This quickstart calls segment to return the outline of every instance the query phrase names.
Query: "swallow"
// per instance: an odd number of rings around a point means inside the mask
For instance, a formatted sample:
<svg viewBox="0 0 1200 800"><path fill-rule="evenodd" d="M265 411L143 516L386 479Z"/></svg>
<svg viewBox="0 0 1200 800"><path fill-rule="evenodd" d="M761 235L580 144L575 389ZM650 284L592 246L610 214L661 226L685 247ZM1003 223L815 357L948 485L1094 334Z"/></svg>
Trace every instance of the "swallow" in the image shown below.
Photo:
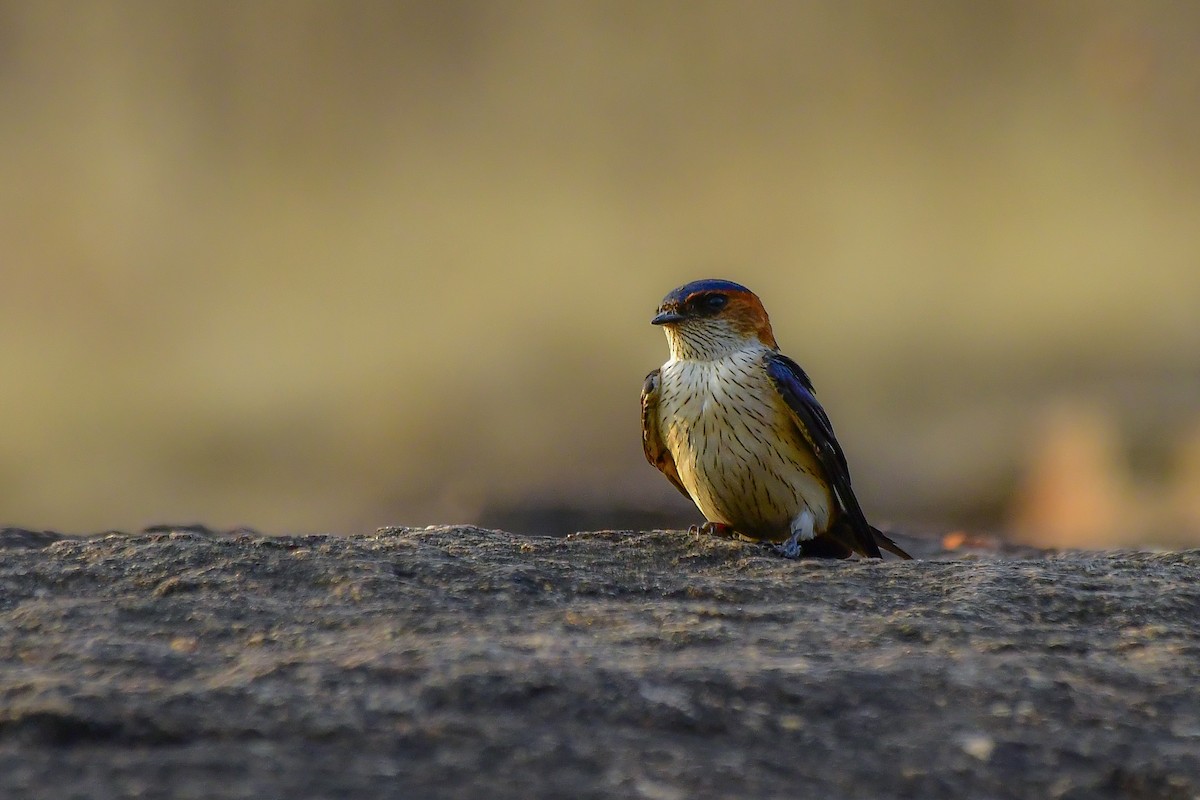
<svg viewBox="0 0 1200 800"><path fill-rule="evenodd" d="M882 559L881 548L907 560L912 557L868 522L852 488L847 461L806 371L779 351L765 307L752 291L732 281L711 279L691 282L666 295L650 323L663 328L670 348L670 360L647 375L640 397L645 458L698 507L707 521L700 531L778 544L783 555L845 558L855 555Z"/></svg>

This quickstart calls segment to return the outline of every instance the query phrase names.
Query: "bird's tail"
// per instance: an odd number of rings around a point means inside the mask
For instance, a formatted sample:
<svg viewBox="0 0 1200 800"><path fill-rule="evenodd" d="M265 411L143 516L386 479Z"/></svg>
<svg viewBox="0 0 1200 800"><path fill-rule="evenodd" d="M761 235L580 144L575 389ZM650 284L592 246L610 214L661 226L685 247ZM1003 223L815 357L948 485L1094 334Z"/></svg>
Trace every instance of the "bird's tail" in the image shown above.
<svg viewBox="0 0 1200 800"><path fill-rule="evenodd" d="M911 560L914 558L901 548L887 536L873 526L870 526L870 530L877 546L905 560Z"/></svg>

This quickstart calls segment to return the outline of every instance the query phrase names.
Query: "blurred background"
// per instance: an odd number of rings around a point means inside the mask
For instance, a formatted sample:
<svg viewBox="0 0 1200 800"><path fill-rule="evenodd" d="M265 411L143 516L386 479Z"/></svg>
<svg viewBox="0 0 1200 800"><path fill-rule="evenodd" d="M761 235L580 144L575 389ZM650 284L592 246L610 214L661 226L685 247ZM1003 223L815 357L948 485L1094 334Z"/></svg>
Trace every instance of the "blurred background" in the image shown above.
<svg viewBox="0 0 1200 800"><path fill-rule="evenodd" d="M642 458L637 399L644 374L667 358L665 340L648 322L663 294L690 279L721 276L747 284L764 299L783 349L807 367L837 428L868 515L898 529L1003 531L1039 544L1200 543L1200 4L1173 2L565 2L432 0L409 2L0 0L0 524L87 532L191 521L280 532L356 532L382 525L475 521L532 532L690 524L699 514Z"/></svg>

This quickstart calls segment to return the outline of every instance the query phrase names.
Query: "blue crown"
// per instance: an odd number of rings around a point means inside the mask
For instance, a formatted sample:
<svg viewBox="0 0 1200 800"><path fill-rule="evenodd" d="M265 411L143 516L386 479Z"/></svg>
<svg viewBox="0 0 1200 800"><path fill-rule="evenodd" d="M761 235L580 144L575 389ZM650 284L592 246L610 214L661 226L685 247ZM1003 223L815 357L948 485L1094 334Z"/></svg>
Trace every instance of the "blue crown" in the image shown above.
<svg viewBox="0 0 1200 800"><path fill-rule="evenodd" d="M681 303L694 293L708 291L725 291L751 294L750 290L743 286L731 281L720 279L704 279L691 282L675 289L664 298L663 304L674 303Z"/></svg>

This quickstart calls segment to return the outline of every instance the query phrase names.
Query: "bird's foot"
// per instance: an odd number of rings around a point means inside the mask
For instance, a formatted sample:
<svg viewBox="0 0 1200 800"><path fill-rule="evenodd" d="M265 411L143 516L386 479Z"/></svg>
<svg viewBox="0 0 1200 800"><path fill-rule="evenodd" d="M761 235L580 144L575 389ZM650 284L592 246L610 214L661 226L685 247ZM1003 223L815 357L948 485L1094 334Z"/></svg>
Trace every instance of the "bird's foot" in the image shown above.
<svg viewBox="0 0 1200 800"><path fill-rule="evenodd" d="M792 523L792 535L783 544L774 546L775 551L786 558L797 559L805 555L802 543L815 539L815 518L812 512L806 507Z"/></svg>
<svg viewBox="0 0 1200 800"><path fill-rule="evenodd" d="M785 558L796 559L803 557L804 553L802 544L803 538L799 532L794 534L782 544L773 546L774 551Z"/></svg>
<svg viewBox="0 0 1200 800"><path fill-rule="evenodd" d="M736 535L734 530L730 525L711 521L698 526L694 525L689 528L689 533L711 535L723 538L732 538Z"/></svg>

